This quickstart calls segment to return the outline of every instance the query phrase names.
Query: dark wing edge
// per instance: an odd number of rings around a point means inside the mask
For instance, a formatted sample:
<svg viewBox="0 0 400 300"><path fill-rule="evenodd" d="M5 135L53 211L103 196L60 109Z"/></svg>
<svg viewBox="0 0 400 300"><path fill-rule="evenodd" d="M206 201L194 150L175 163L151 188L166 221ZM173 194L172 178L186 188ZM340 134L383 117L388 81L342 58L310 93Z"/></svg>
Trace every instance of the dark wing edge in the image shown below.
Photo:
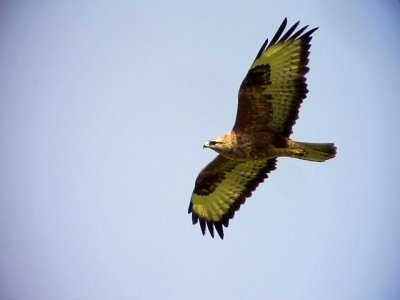
<svg viewBox="0 0 400 300"><path fill-rule="evenodd" d="M311 29L303 34L303 33L308 27L308 25L303 27L293 34L293 33L299 25L300 21L298 21L281 37L286 27L287 23L287 18L284 19L271 41L272 42L268 43L268 37L265 41L258 52L254 60L255 61L269 48L272 46L286 41L300 39L304 41L307 45L311 41L312 37L311 38L312 33L316 31L318 27ZM308 45L305 50L305 51L309 51L310 45Z"/></svg>
<svg viewBox="0 0 400 300"><path fill-rule="evenodd" d="M277 159L273 158L266 161L264 166L258 171L257 175L247 182L244 189L239 196L235 199L233 203L229 209L222 217L220 221L208 221L200 217L193 209L193 204L191 200L188 208L188 214L192 213L192 221L193 225L199 223L202 234L205 235L207 229L212 237L214 238L214 227L217 232L220 238L223 239L224 237L224 232L223 227L228 227L230 218L231 220L234 216L236 211L240 209L241 205L245 203L246 199L249 198L258 186L261 183L268 177L268 173L276 169L276 165ZM205 181L210 180L212 181L217 180L222 181L223 178L216 179L214 175L210 173L210 175L204 178ZM192 194L196 194L199 188L196 184ZM234 162L237 163L246 163L244 162ZM214 191L210 190L210 194ZM202 172L198 175L200 176Z"/></svg>

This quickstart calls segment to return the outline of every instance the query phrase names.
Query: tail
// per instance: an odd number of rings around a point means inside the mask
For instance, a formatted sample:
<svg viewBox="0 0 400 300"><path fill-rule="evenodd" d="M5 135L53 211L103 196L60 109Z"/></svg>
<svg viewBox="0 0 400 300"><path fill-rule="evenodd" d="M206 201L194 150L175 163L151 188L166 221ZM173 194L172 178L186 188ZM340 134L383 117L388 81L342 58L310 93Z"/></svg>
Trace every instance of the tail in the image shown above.
<svg viewBox="0 0 400 300"><path fill-rule="evenodd" d="M309 143L301 142L289 141L289 149L293 150L293 156L300 159L318 162L322 162L335 157L336 153L336 146L332 143Z"/></svg>

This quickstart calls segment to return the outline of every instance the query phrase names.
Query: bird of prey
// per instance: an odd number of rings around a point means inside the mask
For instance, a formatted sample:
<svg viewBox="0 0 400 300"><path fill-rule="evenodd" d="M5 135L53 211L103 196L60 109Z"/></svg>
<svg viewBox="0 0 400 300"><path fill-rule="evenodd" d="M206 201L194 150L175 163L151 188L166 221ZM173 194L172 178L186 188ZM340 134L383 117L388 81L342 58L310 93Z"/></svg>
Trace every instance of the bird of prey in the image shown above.
<svg viewBox="0 0 400 300"><path fill-rule="evenodd" d="M268 177L268 173L275 169L278 157L288 157L317 162L322 162L332 158L336 155L336 146L332 143L309 143L293 141L289 138L298 115L300 106L308 91L305 75L309 70L307 66L311 39L316 28L306 31L308 26L296 30L300 22L296 23L284 33L287 23L286 17L271 41L266 40L259 51L239 89L237 113L235 123L231 132L206 142L203 147L212 149L219 154L198 174L188 210L192 215L193 224L199 222L201 230L204 236L207 228L213 238L215 229L222 240L224 236L223 227L227 227L235 213L261 182Z"/></svg>

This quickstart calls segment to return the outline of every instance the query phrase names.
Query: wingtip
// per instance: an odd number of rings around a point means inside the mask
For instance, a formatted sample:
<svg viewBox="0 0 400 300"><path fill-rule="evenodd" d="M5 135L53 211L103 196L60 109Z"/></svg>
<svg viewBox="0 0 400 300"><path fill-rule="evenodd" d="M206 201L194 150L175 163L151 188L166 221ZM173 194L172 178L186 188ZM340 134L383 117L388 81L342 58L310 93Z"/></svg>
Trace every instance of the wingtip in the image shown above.
<svg viewBox="0 0 400 300"><path fill-rule="evenodd" d="M212 222L207 222L207 226L211 236L212 236L213 239L214 237L214 227Z"/></svg>
<svg viewBox="0 0 400 300"><path fill-rule="evenodd" d="M199 221L201 230L203 235L205 235L206 231L206 224L204 220L200 219Z"/></svg>
<svg viewBox="0 0 400 300"><path fill-rule="evenodd" d="M278 40L280 36L281 36L285 29L287 25L287 18L285 18L279 27L273 38L272 37L270 44L268 45L274 45Z"/></svg>
<svg viewBox="0 0 400 300"><path fill-rule="evenodd" d="M319 29L319 27L314 27L316 28L311 29L308 31L308 35L310 35L315 32L315 31Z"/></svg>
<svg viewBox="0 0 400 300"><path fill-rule="evenodd" d="M225 238L224 237L223 227L221 222L217 222L215 223L214 224L215 228L217 232L221 239Z"/></svg>

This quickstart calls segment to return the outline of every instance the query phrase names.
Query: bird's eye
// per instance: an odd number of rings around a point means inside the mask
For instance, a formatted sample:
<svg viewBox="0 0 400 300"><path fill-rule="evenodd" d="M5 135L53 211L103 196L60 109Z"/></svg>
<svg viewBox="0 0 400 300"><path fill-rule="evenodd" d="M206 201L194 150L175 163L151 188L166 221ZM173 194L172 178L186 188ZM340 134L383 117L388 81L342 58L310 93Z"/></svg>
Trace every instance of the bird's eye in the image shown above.
<svg viewBox="0 0 400 300"><path fill-rule="evenodd" d="M216 145L217 143L217 141L209 141L209 145L212 146Z"/></svg>

